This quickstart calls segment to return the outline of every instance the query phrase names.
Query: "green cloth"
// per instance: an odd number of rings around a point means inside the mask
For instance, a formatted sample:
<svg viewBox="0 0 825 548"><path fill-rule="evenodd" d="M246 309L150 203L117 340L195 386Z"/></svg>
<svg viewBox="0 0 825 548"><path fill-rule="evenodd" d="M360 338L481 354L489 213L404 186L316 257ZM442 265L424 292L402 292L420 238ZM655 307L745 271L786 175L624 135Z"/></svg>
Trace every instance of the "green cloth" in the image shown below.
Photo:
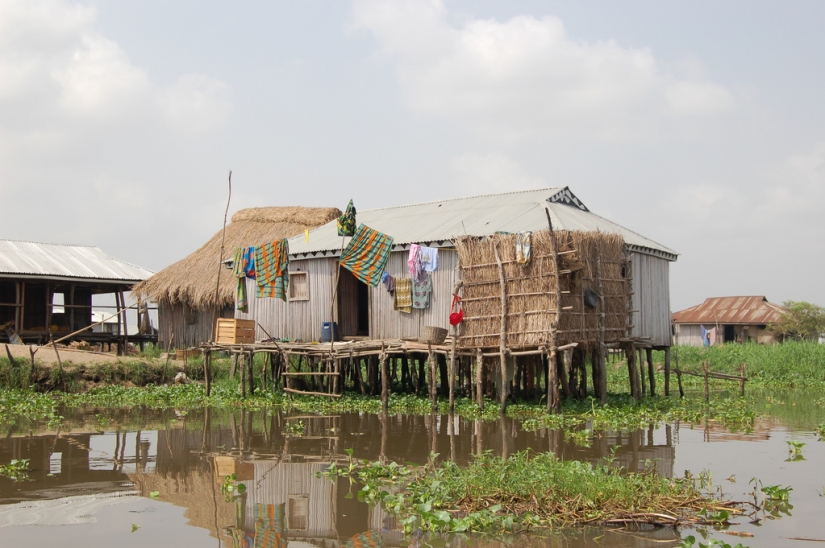
<svg viewBox="0 0 825 548"><path fill-rule="evenodd" d="M360 280L373 287L378 287L393 245L393 238L361 224L356 231L352 239L341 256L340 265L349 270Z"/></svg>
<svg viewBox="0 0 825 548"><path fill-rule="evenodd" d="M352 199L350 200L345 212L337 220L337 224L338 236L347 236L351 237L354 235L356 226L356 210Z"/></svg>
<svg viewBox="0 0 825 548"><path fill-rule="evenodd" d="M243 312L248 312L248 303L246 287L246 273L244 267L243 255L244 251L243 248L238 248L235 253L233 269L233 275L237 278L236 299L236 309Z"/></svg>
<svg viewBox="0 0 825 548"><path fill-rule="evenodd" d="M286 238L282 240L261 245L256 247L255 258L255 265L257 285L256 297L261 298L275 297L287 301L288 281L289 247Z"/></svg>

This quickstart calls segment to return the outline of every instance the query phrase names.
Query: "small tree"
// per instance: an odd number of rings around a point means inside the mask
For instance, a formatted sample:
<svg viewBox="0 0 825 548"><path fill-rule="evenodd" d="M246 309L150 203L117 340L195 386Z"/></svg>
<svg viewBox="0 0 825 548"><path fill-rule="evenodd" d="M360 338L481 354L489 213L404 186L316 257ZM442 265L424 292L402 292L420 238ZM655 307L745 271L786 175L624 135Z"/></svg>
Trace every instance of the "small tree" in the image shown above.
<svg viewBox="0 0 825 548"><path fill-rule="evenodd" d="M779 335L784 339L809 340L818 340L825 332L825 308L803 301L798 302L792 301L783 302L784 310L779 321L769 325L768 329Z"/></svg>

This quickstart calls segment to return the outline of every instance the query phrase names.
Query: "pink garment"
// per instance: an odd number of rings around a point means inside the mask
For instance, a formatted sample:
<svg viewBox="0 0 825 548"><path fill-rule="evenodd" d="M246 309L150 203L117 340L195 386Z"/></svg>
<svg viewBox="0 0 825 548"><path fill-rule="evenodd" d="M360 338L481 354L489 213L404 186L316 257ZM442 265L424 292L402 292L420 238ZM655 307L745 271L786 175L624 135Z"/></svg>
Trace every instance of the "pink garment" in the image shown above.
<svg viewBox="0 0 825 548"><path fill-rule="evenodd" d="M420 245L416 244L411 244L407 262L409 269L410 274L414 276L415 274L415 264L418 257Z"/></svg>

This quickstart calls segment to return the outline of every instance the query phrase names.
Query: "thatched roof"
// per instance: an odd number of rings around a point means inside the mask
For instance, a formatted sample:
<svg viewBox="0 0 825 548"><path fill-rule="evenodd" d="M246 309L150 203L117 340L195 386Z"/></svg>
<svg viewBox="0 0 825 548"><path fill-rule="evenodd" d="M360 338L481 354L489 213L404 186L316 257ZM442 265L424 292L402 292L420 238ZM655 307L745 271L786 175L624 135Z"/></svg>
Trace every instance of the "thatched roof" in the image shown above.
<svg viewBox="0 0 825 548"><path fill-rule="evenodd" d="M162 270L134 287L133 291L138 297L160 303L184 303L199 309L234 304L236 283L230 270L219 266L222 231L218 231L210 240L194 253ZM335 208L276 207L248 208L235 213L226 228L224 251L224 259L231 258L236 248L257 245L293 236L322 225L341 215L341 211ZM220 291L217 303L215 297L217 274L220 270Z"/></svg>

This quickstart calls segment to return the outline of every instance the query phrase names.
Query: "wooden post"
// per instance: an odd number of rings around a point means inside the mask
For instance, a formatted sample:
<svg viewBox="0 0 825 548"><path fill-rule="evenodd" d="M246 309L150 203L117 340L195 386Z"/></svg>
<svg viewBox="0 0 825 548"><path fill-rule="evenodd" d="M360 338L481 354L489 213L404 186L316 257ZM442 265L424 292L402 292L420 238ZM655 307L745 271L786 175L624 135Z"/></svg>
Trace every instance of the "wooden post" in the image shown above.
<svg viewBox="0 0 825 548"><path fill-rule="evenodd" d="M64 390L65 392L65 384L63 376L63 370L62 361L59 354L56 344L52 341L52 346L55 352L58 361L59 367L60 381L63 385ZM50 341L52 339L51 333L50 335ZM8 346L7 349L8 351Z"/></svg>
<svg viewBox="0 0 825 548"><path fill-rule="evenodd" d="M746 371L746 364L744 362L741 364L741 368L740 391L740 396L744 396L745 394Z"/></svg>
<svg viewBox="0 0 825 548"><path fill-rule="evenodd" d="M644 369L645 363L644 348L640 347L638 350L637 373L638 377L638 386L640 391L640 395L643 396L646 394L646 388L647 384L645 381Z"/></svg>
<svg viewBox="0 0 825 548"><path fill-rule="evenodd" d="M382 352L380 356L380 361L382 381L382 389L381 393L382 409L385 416L388 411L389 382L388 365L388 357L383 348L383 343L382 345ZM382 424L383 431L387 429L387 425L385 420Z"/></svg>
<svg viewBox="0 0 825 548"><path fill-rule="evenodd" d="M704 385L705 399L709 402L709 364L707 359L703 363Z"/></svg>
<svg viewBox="0 0 825 548"><path fill-rule="evenodd" d="M559 386L557 374L558 369L556 355L556 347L551 347L549 351L545 350L545 356L547 359L547 374L546 378L547 388L547 413L560 412L560 401Z"/></svg>
<svg viewBox="0 0 825 548"><path fill-rule="evenodd" d="M629 342L625 348L626 356L627 356L629 380L630 380L631 394L634 400L638 401L640 397L639 380L636 363L636 352L634 342Z"/></svg>
<svg viewBox="0 0 825 548"><path fill-rule="evenodd" d="M449 368L449 412L452 414L454 410L454 392L455 370L456 349L458 332L458 326L451 326L452 332L451 350ZM453 299L457 297L460 290L463 285L463 281L459 280L454 284L453 293ZM459 270L459 265L457 264L455 269L457 278Z"/></svg>
<svg viewBox="0 0 825 548"><path fill-rule="evenodd" d="M504 268L499 255L497 246L494 246L494 251L495 257L498 267L500 282L501 316L501 327L499 351L500 359L500 373L501 377L500 388L500 400L501 412L503 415L506 411L508 390L506 370L507 366L506 353L507 304L506 284Z"/></svg>
<svg viewBox="0 0 825 548"><path fill-rule="evenodd" d="M437 401L437 391L436 387L437 369L437 363L435 354L432 350L430 342L428 345L428 358L427 358L429 366L429 394L431 402L432 411L436 412L438 408Z"/></svg>
<svg viewBox="0 0 825 548"><path fill-rule="evenodd" d="M648 369L648 374L650 386L649 387L649 393L652 397L656 395L655 380L655 370L653 361L652 348L647 348L646 353Z"/></svg>
<svg viewBox="0 0 825 548"><path fill-rule="evenodd" d="M242 354L238 354L238 360L240 363L240 373L241 395L244 400L246 397L246 368L243 363L242 358L241 359Z"/></svg>
<svg viewBox="0 0 825 548"><path fill-rule="evenodd" d="M208 398L211 394L211 350L208 349L204 351L204 374L206 386L206 394Z"/></svg>
<svg viewBox="0 0 825 548"><path fill-rule="evenodd" d="M121 305L123 320L123 354L124 356L128 355L128 331L127 310L124 292L121 289L120 294Z"/></svg>
<svg viewBox="0 0 825 548"><path fill-rule="evenodd" d="M678 386L680 398L684 398L684 391L682 383L682 379L681 370L679 367L678 354L678 347L674 355L677 377Z"/></svg>
<svg viewBox="0 0 825 548"><path fill-rule="evenodd" d="M483 411L484 406L483 389L483 352L481 348L476 348L476 400L480 410Z"/></svg>
<svg viewBox="0 0 825 548"><path fill-rule="evenodd" d="M607 404L607 386L605 356L605 338L606 322L605 301L603 291L600 254L600 249L597 245L596 252L596 274L598 283L599 303L599 338L597 356L598 367L593 368L594 372L598 369L598 387L596 387L597 379L594 377L594 392L598 393L602 405Z"/></svg>
<svg viewBox="0 0 825 548"><path fill-rule="evenodd" d="M254 394L255 387L254 386L254 370L253 366L254 362L254 355L253 351L248 351L246 360L248 373L249 391L250 396Z"/></svg>
<svg viewBox="0 0 825 548"><path fill-rule="evenodd" d="M572 356L573 350L570 349L562 351L562 366L560 372L555 361L551 363L561 377L561 383L562 389L566 398L572 398L572 392L569 380L572 373Z"/></svg>
<svg viewBox="0 0 825 548"><path fill-rule="evenodd" d="M665 362L664 366L665 370L664 389L665 395L666 397L670 395L670 386L671 364L671 348L666 346L665 351Z"/></svg>

